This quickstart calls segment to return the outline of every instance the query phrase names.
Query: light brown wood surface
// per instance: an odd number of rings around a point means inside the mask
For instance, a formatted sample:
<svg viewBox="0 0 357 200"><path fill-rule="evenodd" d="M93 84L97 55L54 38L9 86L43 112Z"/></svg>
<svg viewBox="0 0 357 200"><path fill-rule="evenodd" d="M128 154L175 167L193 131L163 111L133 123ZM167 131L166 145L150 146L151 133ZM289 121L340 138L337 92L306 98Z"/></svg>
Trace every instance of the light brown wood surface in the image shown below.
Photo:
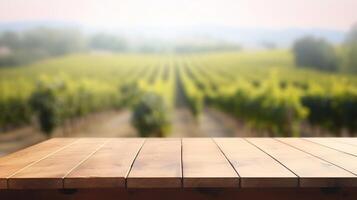
<svg viewBox="0 0 357 200"><path fill-rule="evenodd" d="M306 138L306 140L308 140L334 149L351 154L357 156L357 146L349 144L344 142L329 138ZM354 140L349 140L352 141Z"/></svg>
<svg viewBox="0 0 357 200"><path fill-rule="evenodd" d="M281 141L305 152L315 156L342 168L356 175L357 175L357 157L352 155L335 150L303 139L297 138L279 138L277 139Z"/></svg>
<svg viewBox="0 0 357 200"><path fill-rule="evenodd" d="M7 188L7 179L11 176L18 171L31 164L52 154L53 153L62 149L76 141L78 139L66 138L57 138L55 139L51 139L46 141L30 147L0 158L0 189Z"/></svg>
<svg viewBox="0 0 357 200"><path fill-rule="evenodd" d="M135 161L131 169L127 178L127 188L176 188L181 187L182 174L181 159L181 139L172 138L162 139L155 138L151 138L146 140Z"/></svg>
<svg viewBox="0 0 357 200"><path fill-rule="evenodd" d="M182 141L182 150L183 172L183 186L186 187L239 187L239 177L229 162L211 138L183 138Z"/></svg>
<svg viewBox="0 0 357 200"><path fill-rule="evenodd" d="M97 139L80 139L73 144L49 156L44 159L37 162L16 173L8 179L8 185L10 189L25 189L48 188L63 188L63 178L73 169L77 167L80 163L86 159L99 148L109 140L105 139L95 138Z"/></svg>
<svg viewBox="0 0 357 200"><path fill-rule="evenodd" d="M298 177L278 162L265 153L248 142L244 139L240 138L215 138L216 142L226 156L230 161L240 176L241 182L241 187L298 187Z"/></svg>
<svg viewBox="0 0 357 200"><path fill-rule="evenodd" d="M300 187L340 187L357 186L357 180L355 175L332 164L302 151L271 138L250 138L246 139L276 159L281 163L292 171L299 176L299 181Z"/></svg>
<svg viewBox="0 0 357 200"><path fill-rule="evenodd" d="M332 138L330 139L335 140L343 143L352 145L357 146L357 137L353 137L355 138Z"/></svg>
<svg viewBox="0 0 357 200"><path fill-rule="evenodd" d="M243 189L258 188L290 188L333 187L357 187L357 151L356 138L181 138L146 138L93 138L63 139L59 138L50 140L0 158L0 189L94 189L107 188L122 189L129 188L136 189L173 188L177 189L204 188L239 188Z"/></svg>
<svg viewBox="0 0 357 200"><path fill-rule="evenodd" d="M105 145L79 166L67 175L64 180L64 188L114 188L125 187L125 180L133 162L145 139L135 138L131 138L129 139L113 139L107 143Z"/></svg>

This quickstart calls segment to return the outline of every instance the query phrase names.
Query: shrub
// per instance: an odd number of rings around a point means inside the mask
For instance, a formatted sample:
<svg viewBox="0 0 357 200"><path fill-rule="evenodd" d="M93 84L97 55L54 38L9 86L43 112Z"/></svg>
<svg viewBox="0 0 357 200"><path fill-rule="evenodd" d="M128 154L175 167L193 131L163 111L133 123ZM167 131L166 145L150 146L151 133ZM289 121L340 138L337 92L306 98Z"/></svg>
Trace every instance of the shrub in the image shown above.
<svg viewBox="0 0 357 200"><path fill-rule="evenodd" d="M148 93L143 95L133 109L132 123L134 127L139 131L140 136L145 137L153 136L162 137L168 132L169 122L165 103L161 96L154 93Z"/></svg>
<svg viewBox="0 0 357 200"><path fill-rule="evenodd" d="M38 120L40 124L41 129L45 134L49 136L58 124L59 117L56 105L56 99L55 95L53 91L49 89L40 89L36 91L35 91L30 98L30 103L32 108L37 115Z"/></svg>
<svg viewBox="0 0 357 200"><path fill-rule="evenodd" d="M19 98L11 97L13 98L4 99L0 99L0 132L3 128L5 130L8 128L19 126L26 124L30 122L31 114L30 109L27 103L27 99L23 98Z"/></svg>
<svg viewBox="0 0 357 200"><path fill-rule="evenodd" d="M318 125L337 133L343 129L347 129L350 133L354 133L357 129L357 96L353 95L346 94L342 95L335 95L333 94L328 96L324 95L312 94L308 94L302 98L302 104L310 110L308 117L308 121L313 125Z"/></svg>

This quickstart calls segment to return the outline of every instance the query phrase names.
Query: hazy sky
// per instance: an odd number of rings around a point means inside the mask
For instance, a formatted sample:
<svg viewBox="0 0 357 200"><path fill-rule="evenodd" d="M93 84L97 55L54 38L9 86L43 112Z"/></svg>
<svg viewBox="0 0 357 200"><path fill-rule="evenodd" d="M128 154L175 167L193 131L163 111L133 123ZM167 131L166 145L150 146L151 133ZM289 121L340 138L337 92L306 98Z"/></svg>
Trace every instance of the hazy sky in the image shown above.
<svg viewBox="0 0 357 200"><path fill-rule="evenodd" d="M0 22L35 20L46 20L73 21L87 25L109 27L132 26L180 26L203 25L216 25L250 27L283 28L293 27L304 28L323 28L343 30L347 30L353 23L357 22L357 0L0 0Z"/></svg>

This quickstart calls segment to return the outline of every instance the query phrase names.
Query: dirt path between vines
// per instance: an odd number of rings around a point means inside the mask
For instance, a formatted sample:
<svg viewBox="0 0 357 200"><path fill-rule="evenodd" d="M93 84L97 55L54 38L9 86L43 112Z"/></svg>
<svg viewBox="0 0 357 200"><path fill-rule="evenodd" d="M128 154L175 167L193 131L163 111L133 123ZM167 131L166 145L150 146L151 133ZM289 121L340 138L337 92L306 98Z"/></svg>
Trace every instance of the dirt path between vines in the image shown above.
<svg viewBox="0 0 357 200"><path fill-rule="evenodd" d="M110 112L100 113L95 115L89 119L85 119L80 123L72 130L69 136L72 137L133 137L137 136L136 131L131 125L130 121L131 115L131 110L124 110L119 112L111 111Z"/></svg>
<svg viewBox="0 0 357 200"><path fill-rule="evenodd" d="M122 111L111 111L100 113L93 114L83 118L75 121L73 128L64 135L64 132L62 128L57 128L53 134L53 137L122 137L137 137L136 130L131 126L130 121L131 114L129 110L124 110ZM20 128L0 134L0 156L6 154L16 151L25 147L30 146L37 143L47 139L36 127L30 126Z"/></svg>
<svg viewBox="0 0 357 200"><path fill-rule="evenodd" d="M179 76L178 68L176 68L175 77L176 84L175 93L175 107L171 117L172 123L171 132L170 137L196 137L200 136L198 128L197 121L192 114L189 109L189 104L184 94L184 90L183 85Z"/></svg>
<svg viewBox="0 0 357 200"><path fill-rule="evenodd" d="M189 104L184 94L184 87L179 75L178 71L176 71L176 84L175 93L176 97L175 108L172 118L172 137L227 137L241 135L243 134L237 131L239 127L236 121L231 117L225 114L214 109L207 108L203 110L200 116L196 119L192 114L189 109Z"/></svg>
<svg viewBox="0 0 357 200"><path fill-rule="evenodd" d="M196 120L191 113L189 109L185 108L176 108L173 114L172 125L172 133L169 137L234 137L238 136L240 137L252 135L239 124L235 119L228 115L215 109L209 108L204 109L201 115Z"/></svg>
<svg viewBox="0 0 357 200"><path fill-rule="evenodd" d="M205 108L202 115L200 119L200 128L201 132L210 137L245 137L255 135L252 133L234 118L227 114L223 112L213 108Z"/></svg>
<svg viewBox="0 0 357 200"><path fill-rule="evenodd" d="M173 113L172 124L172 128L171 132L170 137L199 137L201 136L196 119L194 117L191 113L189 109L185 108L176 108Z"/></svg>

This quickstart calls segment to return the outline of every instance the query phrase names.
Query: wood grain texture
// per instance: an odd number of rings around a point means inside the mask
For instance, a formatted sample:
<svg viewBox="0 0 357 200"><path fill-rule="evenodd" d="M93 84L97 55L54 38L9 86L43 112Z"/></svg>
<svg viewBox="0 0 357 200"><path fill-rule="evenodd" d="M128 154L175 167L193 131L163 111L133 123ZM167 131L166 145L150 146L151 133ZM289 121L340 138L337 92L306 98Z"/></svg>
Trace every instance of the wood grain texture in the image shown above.
<svg viewBox="0 0 357 200"><path fill-rule="evenodd" d="M183 172L183 186L187 188L194 187L239 187L239 177L229 162L225 157L213 140L209 138L183 138L182 141L182 150Z"/></svg>
<svg viewBox="0 0 357 200"><path fill-rule="evenodd" d="M8 180L8 185L10 189L34 189L38 188L45 189L56 189L63 188L63 178L73 169L77 166L89 156L101 147L109 139L102 139L98 138L94 139L89 139L84 138L79 140L70 146L61 150L46 158L29 166L12 176Z"/></svg>
<svg viewBox="0 0 357 200"><path fill-rule="evenodd" d="M278 162L262 151L242 138L214 138L214 139L223 152L230 161L238 173L240 177L241 183L241 187L298 187L298 177Z"/></svg>
<svg viewBox="0 0 357 200"><path fill-rule="evenodd" d="M345 153L326 147L322 145L311 142L310 141L297 138L278 138L278 140L295 147L303 151L313 155L340 167L347 170L352 173L356 175L357 175L357 157L349 154Z"/></svg>
<svg viewBox="0 0 357 200"><path fill-rule="evenodd" d="M118 139L113 139L109 142L105 144L102 148L95 153L88 159L66 176L64 180L64 188L121 188L125 187L125 180L133 162L136 156L144 141L144 139L138 138L132 138L122 139L116 138Z"/></svg>
<svg viewBox="0 0 357 200"><path fill-rule="evenodd" d="M31 164L71 144L78 139L68 138L57 138L55 139L51 139L33 146L27 148L16 152L1 158L0 159L0 189L7 188L7 179L11 176L18 171Z"/></svg>
<svg viewBox="0 0 357 200"><path fill-rule="evenodd" d="M271 138L248 138L247 140L254 144L273 157L296 174L299 176L299 181L300 187L342 187L357 186L357 180L355 175L332 164L295 148L278 141Z"/></svg>
<svg viewBox="0 0 357 200"><path fill-rule="evenodd" d="M127 188L177 188L181 187L182 176L181 155L181 139L169 138L162 139L156 138L151 138L146 140L137 157L135 160L130 172L127 178Z"/></svg>
<svg viewBox="0 0 357 200"><path fill-rule="evenodd" d="M307 138L305 139L322 145L323 145L337 150L351 154L357 156L357 146L345 143L345 142L340 141L330 138Z"/></svg>

